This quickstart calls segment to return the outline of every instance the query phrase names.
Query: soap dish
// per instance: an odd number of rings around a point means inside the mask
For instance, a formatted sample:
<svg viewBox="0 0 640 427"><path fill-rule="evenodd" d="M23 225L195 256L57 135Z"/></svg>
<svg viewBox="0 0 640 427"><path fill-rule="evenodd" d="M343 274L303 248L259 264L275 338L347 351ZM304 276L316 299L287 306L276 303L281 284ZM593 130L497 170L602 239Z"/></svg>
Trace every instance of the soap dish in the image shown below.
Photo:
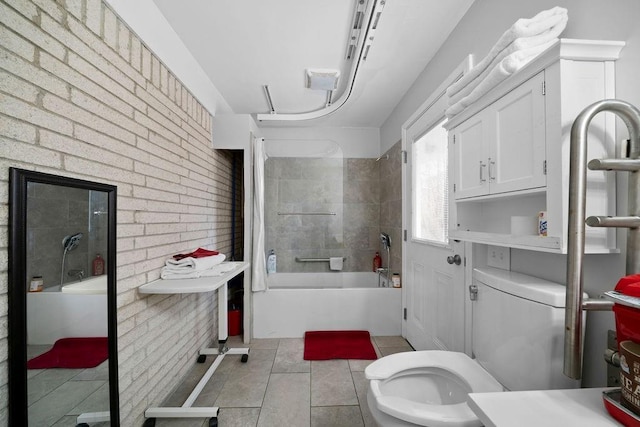
<svg viewBox="0 0 640 427"><path fill-rule="evenodd" d="M636 427L640 426L640 417L621 404L621 391L618 387L618 389L603 391L603 397L604 405L609 414L625 426L630 427Z"/></svg>

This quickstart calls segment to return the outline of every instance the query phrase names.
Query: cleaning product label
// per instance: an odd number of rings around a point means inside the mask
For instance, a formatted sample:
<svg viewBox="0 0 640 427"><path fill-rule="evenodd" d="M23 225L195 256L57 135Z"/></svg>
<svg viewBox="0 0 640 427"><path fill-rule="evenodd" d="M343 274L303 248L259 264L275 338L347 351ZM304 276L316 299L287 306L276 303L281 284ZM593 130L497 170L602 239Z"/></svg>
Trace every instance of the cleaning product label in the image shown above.
<svg viewBox="0 0 640 427"><path fill-rule="evenodd" d="M626 407L636 414L640 415L640 344L627 340L620 343L620 351L621 399L622 405Z"/></svg>
<svg viewBox="0 0 640 427"><path fill-rule="evenodd" d="M277 267L276 259L276 255L274 250L270 250L267 260L267 273L269 274L276 273L276 265Z"/></svg>

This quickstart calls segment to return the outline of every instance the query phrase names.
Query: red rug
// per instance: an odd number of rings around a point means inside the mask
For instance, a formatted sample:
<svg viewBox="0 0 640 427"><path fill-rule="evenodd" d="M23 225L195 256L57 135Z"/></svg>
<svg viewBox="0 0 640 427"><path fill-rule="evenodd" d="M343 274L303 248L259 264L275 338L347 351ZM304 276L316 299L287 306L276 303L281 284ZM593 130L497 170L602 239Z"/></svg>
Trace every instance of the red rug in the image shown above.
<svg viewBox="0 0 640 427"><path fill-rule="evenodd" d="M91 338L63 338L56 341L50 350L32 359L27 362L27 369L33 369L62 368L74 369L91 368L97 366L108 358L108 342L106 337L93 337Z"/></svg>
<svg viewBox="0 0 640 427"><path fill-rule="evenodd" d="M376 360L377 356L371 342L369 331L308 331L305 333L304 354L304 360L354 359Z"/></svg>

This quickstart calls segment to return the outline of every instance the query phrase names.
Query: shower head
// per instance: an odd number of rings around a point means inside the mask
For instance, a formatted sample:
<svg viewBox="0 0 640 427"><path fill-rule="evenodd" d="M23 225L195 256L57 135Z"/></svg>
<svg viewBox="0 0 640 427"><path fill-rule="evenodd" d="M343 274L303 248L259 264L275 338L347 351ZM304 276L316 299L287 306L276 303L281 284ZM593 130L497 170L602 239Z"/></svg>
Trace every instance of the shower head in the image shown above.
<svg viewBox="0 0 640 427"><path fill-rule="evenodd" d="M76 234L65 236L62 241L62 244L65 252L71 251L77 247L80 241L83 236L83 233L76 233Z"/></svg>
<svg viewBox="0 0 640 427"><path fill-rule="evenodd" d="M381 243L385 249L390 249L391 245L391 240L388 234L384 233L381 233L380 235L380 239Z"/></svg>

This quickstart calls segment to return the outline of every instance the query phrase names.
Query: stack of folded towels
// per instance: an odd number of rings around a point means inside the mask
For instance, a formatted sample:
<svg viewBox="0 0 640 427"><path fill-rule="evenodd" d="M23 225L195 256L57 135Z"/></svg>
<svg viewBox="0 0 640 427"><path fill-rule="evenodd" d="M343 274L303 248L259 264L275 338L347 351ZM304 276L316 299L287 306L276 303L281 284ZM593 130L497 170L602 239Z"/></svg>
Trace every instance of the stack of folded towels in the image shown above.
<svg viewBox="0 0 640 427"><path fill-rule="evenodd" d="M487 56L459 80L447 88L448 106L446 113L448 118L452 117L461 112L498 84L518 70L557 41L559 36L566 26L568 20L567 9L557 7L541 12L529 19L519 19L503 34L492 48Z"/></svg>
<svg viewBox="0 0 640 427"><path fill-rule="evenodd" d="M161 279L186 279L204 277L220 276L234 269L233 263L222 263L225 259L225 255L218 252L201 248L199 248L190 253L174 255L171 259L167 260L161 271Z"/></svg>

